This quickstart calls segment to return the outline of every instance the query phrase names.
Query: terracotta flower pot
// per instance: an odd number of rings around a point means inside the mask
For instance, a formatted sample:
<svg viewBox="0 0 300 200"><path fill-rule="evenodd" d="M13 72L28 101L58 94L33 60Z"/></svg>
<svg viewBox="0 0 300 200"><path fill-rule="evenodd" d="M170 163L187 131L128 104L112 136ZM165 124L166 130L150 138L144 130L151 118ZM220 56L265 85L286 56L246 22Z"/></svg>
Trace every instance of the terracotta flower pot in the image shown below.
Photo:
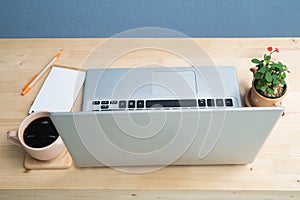
<svg viewBox="0 0 300 200"><path fill-rule="evenodd" d="M283 94L278 97L268 97L264 96L257 91L254 84L255 84L255 78L252 82L252 87L250 91L249 99L251 106L261 107L266 106L281 106L282 104L282 99L286 96L287 92L287 87L285 84L285 90L284 88ZM250 70L254 73L255 73L256 69L251 68Z"/></svg>
<svg viewBox="0 0 300 200"><path fill-rule="evenodd" d="M281 106L282 104L282 100L286 95L287 94L286 90L285 90L283 95L279 97L276 98L272 98L266 97L257 92L254 85L254 81L253 80L252 87L250 93L250 102L252 106L260 107L267 106Z"/></svg>

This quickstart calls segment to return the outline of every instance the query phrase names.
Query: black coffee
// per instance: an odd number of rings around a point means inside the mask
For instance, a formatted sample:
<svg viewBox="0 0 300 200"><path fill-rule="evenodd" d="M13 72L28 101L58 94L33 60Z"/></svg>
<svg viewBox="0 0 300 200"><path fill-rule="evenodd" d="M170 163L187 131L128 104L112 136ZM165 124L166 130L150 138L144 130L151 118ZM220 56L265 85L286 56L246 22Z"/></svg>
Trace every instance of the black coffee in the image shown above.
<svg viewBox="0 0 300 200"><path fill-rule="evenodd" d="M48 117L43 117L37 119L30 123L26 129L25 129L23 137L24 139L25 144L31 147L36 148L40 148L45 147L53 143L59 136L59 135L50 118Z"/></svg>

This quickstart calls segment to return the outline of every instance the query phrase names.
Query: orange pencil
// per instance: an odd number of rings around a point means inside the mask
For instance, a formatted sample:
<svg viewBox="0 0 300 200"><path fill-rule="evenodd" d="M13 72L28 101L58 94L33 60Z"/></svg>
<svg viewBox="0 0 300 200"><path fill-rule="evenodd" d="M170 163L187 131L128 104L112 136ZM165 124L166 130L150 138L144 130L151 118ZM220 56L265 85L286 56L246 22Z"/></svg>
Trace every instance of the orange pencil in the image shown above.
<svg viewBox="0 0 300 200"><path fill-rule="evenodd" d="M33 86L41 77L47 70L49 68L53 65L55 61L59 59L61 56L61 52L57 53L53 59L37 74L34 75L28 83L24 86L21 94L24 96L24 95L28 93Z"/></svg>

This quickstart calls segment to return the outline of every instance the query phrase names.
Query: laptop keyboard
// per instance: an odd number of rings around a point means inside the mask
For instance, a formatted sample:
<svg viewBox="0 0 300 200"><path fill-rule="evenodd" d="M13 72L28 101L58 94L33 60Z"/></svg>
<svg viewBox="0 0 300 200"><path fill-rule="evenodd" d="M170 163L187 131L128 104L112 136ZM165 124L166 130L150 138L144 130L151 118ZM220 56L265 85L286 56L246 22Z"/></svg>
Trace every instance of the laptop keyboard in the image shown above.
<svg viewBox="0 0 300 200"><path fill-rule="evenodd" d="M162 109L174 109L197 108L209 108L232 107L237 107L233 98L203 98L199 99L179 99L173 100L175 99L161 100L143 100L139 99L133 100L97 100L91 101L91 105L89 111L102 111L125 110L139 110Z"/></svg>

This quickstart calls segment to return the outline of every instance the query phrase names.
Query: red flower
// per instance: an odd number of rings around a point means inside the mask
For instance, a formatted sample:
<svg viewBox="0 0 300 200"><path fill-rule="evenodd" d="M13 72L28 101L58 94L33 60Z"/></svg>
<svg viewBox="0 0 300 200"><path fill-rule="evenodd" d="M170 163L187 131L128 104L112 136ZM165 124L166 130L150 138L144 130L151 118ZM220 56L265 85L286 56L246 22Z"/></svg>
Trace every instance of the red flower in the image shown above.
<svg viewBox="0 0 300 200"><path fill-rule="evenodd" d="M273 49L272 47L268 47L267 49L270 53Z"/></svg>
<svg viewBox="0 0 300 200"><path fill-rule="evenodd" d="M277 52L278 54L279 50L278 48L277 48L275 48L275 52Z"/></svg>

